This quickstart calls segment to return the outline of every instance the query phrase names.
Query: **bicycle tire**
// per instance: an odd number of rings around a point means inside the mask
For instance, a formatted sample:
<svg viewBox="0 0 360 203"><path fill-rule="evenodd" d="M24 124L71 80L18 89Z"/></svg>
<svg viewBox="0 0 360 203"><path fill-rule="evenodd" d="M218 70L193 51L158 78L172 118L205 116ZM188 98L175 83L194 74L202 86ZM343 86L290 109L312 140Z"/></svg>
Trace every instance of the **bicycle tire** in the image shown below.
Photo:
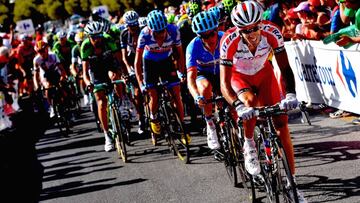
<svg viewBox="0 0 360 203"><path fill-rule="evenodd" d="M297 194L297 188L290 170L289 163L284 149L279 139L276 139L276 140L275 144L278 150L276 161L277 165L276 163L277 168L275 176L276 177L277 185L276 200L277 203L299 203L298 197ZM293 195L290 194L292 193Z"/></svg>
<svg viewBox="0 0 360 203"><path fill-rule="evenodd" d="M111 107L110 121L111 121L112 128L114 135L115 144L119 158L121 158L126 164L127 160L127 155L126 146L123 133L120 124L120 122L118 113L115 107Z"/></svg>
<svg viewBox="0 0 360 203"><path fill-rule="evenodd" d="M186 138L182 140L183 136L185 136L186 132L184 127L183 122L181 122L180 118L174 107L171 106L170 102L167 103L163 105L165 105L166 106L162 108L164 108L166 116L165 116L167 120L168 125L167 128L168 138L169 140L173 150L174 150L174 154L178 156L178 158L186 164L190 163L190 155L189 146L188 142Z"/></svg>
<svg viewBox="0 0 360 203"><path fill-rule="evenodd" d="M233 145L231 137L230 129L228 125L229 124L227 124L222 127L221 131L220 131L222 135L221 144L223 148L224 154L224 165L229 179L232 185L235 187L238 185L236 168L236 164L235 151L233 151Z"/></svg>
<svg viewBox="0 0 360 203"><path fill-rule="evenodd" d="M251 175L246 171L244 161L244 157L242 152L244 139L244 135L239 133L243 133L243 128L241 127L238 128L238 131L235 130L234 126L232 126L232 133L231 133L233 141L233 145L238 171L239 176L241 180L241 184L243 188L247 190L248 198L249 202L253 202L252 203L256 202L256 198L255 187L253 179Z"/></svg>

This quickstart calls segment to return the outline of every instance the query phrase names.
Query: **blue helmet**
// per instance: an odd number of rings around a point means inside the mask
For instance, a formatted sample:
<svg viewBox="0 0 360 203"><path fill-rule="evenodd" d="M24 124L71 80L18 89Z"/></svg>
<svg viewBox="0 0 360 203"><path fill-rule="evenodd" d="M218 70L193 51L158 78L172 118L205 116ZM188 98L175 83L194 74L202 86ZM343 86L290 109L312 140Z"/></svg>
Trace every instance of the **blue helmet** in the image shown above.
<svg viewBox="0 0 360 203"><path fill-rule="evenodd" d="M147 16L147 24L149 28L153 31L160 31L165 29L167 25L167 19L163 12L159 10L152 10Z"/></svg>
<svg viewBox="0 0 360 203"><path fill-rule="evenodd" d="M207 11L203 11L195 15L195 16L192 21L192 29L194 33L199 34L203 33L207 31L212 30L218 27L218 21L214 15L211 12Z"/></svg>
<svg viewBox="0 0 360 203"><path fill-rule="evenodd" d="M216 17L217 21L219 21L221 17L221 12L219 7L215 6L213 8L212 6L209 10L208 8L208 12L210 12Z"/></svg>

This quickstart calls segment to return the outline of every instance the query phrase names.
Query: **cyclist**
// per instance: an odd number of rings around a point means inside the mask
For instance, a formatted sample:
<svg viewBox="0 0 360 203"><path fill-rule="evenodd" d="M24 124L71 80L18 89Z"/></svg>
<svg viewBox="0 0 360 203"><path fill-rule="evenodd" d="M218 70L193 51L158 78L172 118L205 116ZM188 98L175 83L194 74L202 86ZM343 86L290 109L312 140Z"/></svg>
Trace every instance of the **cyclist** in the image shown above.
<svg viewBox="0 0 360 203"><path fill-rule="evenodd" d="M80 51L83 69L83 78L85 83L90 90L93 84L100 84L120 79L121 73L119 68L120 60L115 53L118 52L118 48L115 43L107 38L104 38L103 28L100 22L94 21L87 24L84 30L89 37L85 39L81 46ZM105 144L104 148L107 152L114 149L112 138L109 131L107 111L107 98L104 89L93 89L94 95L97 102L99 119L102 125L105 137ZM116 94L121 98L122 92L120 85L115 85ZM90 80L89 71L91 72L92 80Z"/></svg>
<svg viewBox="0 0 360 203"><path fill-rule="evenodd" d="M74 45L75 47L75 43L67 38L67 33L64 31L59 31L57 34L58 40L53 46L53 52L57 55L65 70L68 76L69 74L70 76L71 55L71 52Z"/></svg>
<svg viewBox="0 0 360 203"><path fill-rule="evenodd" d="M75 38L74 39L77 44L73 47L72 52L72 57L71 61L72 63L70 69L71 75L76 79L76 83L79 91L85 92L84 97L84 104L87 105L89 104L89 97L87 91L86 87L85 89L85 84L83 80L82 79L82 62L80 54L80 49L81 45L85 38L85 33L83 32L78 32L75 36Z"/></svg>
<svg viewBox="0 0 360 203"><path fill-rule="evenodd" d="M169 89L173 91L174 101L181 120L182 122L184 118L184 114L183 105L180 94L180 81L177 75L172 56L174 50L177 52L178 57L176 60L178 69L182 73L184 73L184 58L183 51L180 39L180 34L176 25L171 24L167 24L167 19L161 10L153 10L147 15L148 26L142 29L139 36L135 59L135 72L140 88L148 93L150 100L149 106L150 108L150 125L153 132L157 135L161 133L160 123L157 116L158 102L158 95L155 87L158 82L160 76L162 81L166 81ZM143 65L143 71L141 68Z"/></svg>
<svg viewBox="0 0 360 203"><path fill-rule="evenodd" d="M33 66L33 60L35 56L36 52L35 53L34 47L32 43L32 38L26 34L21 34L20 37L21 43L18 47L17 58L18 59L17 63L19 68L23 75L23 82L19 91L20 94L27 93L31 93L33 90L32 70Z"/></svg>
<svg viewBox="0 0 360 203"><path fill-rule="evenodd" d="M298 105L295 92L295 81L293 73L288 61L287 55L284 45L283 37L280 30L273 23L266 21L262 21L262 10L259 4L253 1L246 1L237 5L233 10L231 14L231 18L235 27L227 31L223 37L221 43L221 61L220 70L221 90L227 101L234 106L238 114L244 121L245 140L244 147L245 168L250 174L255 175L260 174L260 167L255 144L253 138L256 121L254 107L261 106L273 105L279 102L281 107L287 110L294 108ZM273 121L286 152L289 162L291 173L295 175L294 151L288 127L288 119L287 115L273 116ZM286 97L281 100L279 86L273 72L273 67L267 58L272 50L273 51L280 68L284 81L286 93ZM298 194L300 202L305 202L303 196L300 192Z"/></svg>
<svg viewBox="0 0 360 203"><path fill-rule="evenodd" d="M66 80L66 73L59 59L56 54L49 52L48 44L43 41L37 41L34 48L37 54L33 60L34 76L34 86L35 90L40 90L41 85L45 90L45 95L50 105L49 111L50 109L50 117L54 117L54 110L52 104L53 102L48 90L51 87L55 85L59 85L60 82Z"/></svg>
<svg viewBox="0 0 360 203"><path fill-rule="evenodd" d="M129 74L130 80L134 88L134 101L136 109L139 115L139 129L138 133L141 134L144 132L145 125L144 113L144 109L142 105L142 97L140 89L135 75L134 64L135 57L139 34L140 34L139 19L137 12L133 11L129 11L124 14L124 19L127 26L121 33L121 42L122 58L125 65Z"/></svg>
<svg viewBox="0 0 360 203"><path fill-rule="evenodd" d="M197 37L192 40L189 44L186 51L186 61L188 85L190 92L194 98L199 107L203 108L207 127L207 142L210 149L217 149L220 147L215 126L213 122L212 103L206 104L206 101L210 99L214 90L219 96L220 92L219 64L220 54L220 40L223 36L223 32L217 30L218 26L218 22L215 16L209 11L204 11L199 13L193 18L192 27L193 32L197 34Z"/></svg>

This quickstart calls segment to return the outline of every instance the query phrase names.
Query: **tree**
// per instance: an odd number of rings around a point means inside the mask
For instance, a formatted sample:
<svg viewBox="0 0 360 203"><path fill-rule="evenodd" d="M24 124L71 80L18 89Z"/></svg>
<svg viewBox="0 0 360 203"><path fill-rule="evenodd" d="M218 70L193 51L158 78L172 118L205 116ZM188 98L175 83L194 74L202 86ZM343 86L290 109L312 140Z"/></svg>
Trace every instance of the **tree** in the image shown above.
<svg viewBox="0 0 360 203"><path fill-rule="evenodd" d="M36 6L35 4L35 0L28 0L26 1L15 1L14 12L14 20L15 22L21 20L29 18L31 18L32 11L35 10Z"/></svg>
<svg viewBox="0 0 360 203"><path fill-rule="evenodd" d="M9 10L6 4L7 4L7 0L0 0L0 24L4 24L6 19L8 19L9 16L8 15Z"/></svg>
<svg viewBox="0 0 360 203"><path fill-rule="evenodd" d="M43 14L47 16L51 19L54 20L58 19L62 19L63 20L70 16L69 15L66 11L63 3L62 3L58 0L44 0L42 4L38 6L38 11Z"/></svg>

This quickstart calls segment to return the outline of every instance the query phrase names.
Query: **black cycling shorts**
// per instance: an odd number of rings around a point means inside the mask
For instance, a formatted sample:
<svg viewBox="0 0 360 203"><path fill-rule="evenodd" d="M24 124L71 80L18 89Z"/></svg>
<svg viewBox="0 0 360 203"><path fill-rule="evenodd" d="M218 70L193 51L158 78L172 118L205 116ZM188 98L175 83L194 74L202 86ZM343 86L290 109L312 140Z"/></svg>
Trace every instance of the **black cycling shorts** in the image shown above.
<svg viewBox="0 0 360 203"><path fill-rule="evenodd" d="M159 61L155 61L144 59L143 58L143 63L144 81L147 87L150 88L155 87L159 81L159 77L163 83L167 83L167 85L171 87L179 85L180 83L173 61L170 58L165 60Z"/></svg>
<svg viewBox="0 0 360 203"><path fill-rule="evenodd" d="M215 74L208 72L202 71L198 71L196 80L198 81L199 80L205 79L209 81L211 83L212 87L212 91L218 93L216 94L220 94L220 75Z"/></svg>

